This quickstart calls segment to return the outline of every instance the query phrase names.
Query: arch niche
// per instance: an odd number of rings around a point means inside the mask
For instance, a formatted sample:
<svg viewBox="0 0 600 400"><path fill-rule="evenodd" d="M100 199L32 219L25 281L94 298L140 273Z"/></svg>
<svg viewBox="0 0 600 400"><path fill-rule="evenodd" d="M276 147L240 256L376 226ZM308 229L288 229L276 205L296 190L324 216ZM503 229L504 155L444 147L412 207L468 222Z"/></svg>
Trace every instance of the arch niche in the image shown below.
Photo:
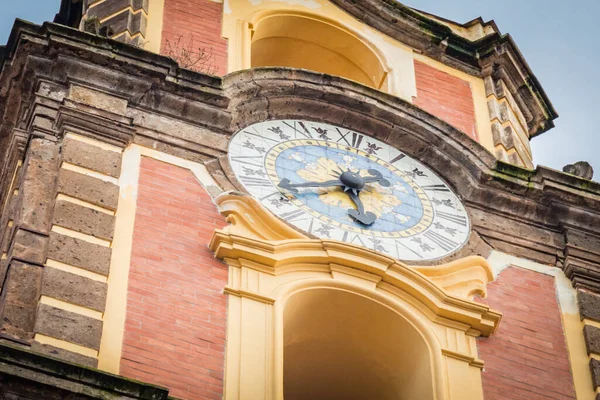
<svg viewBox="0 0 600 400"><path fill-rule="evenodd" d="M487 283L492 280L492 272L486 261L479 257L470 257L436 267L407 266L391 258L364 248L330 240L308 238L280 221L249 196L237 194L223 194L215 200L231 225L214 233L209 248L229 265L228 301L225 399L357 399L482 400L481 371L484 363L477 358L476 337L494 333L501 316L483 304L471 301L474 294L485 296Z"/></svg>
<svg viewBox="0 0 600 400"><path fill-rule="evenodd" d="M250 63L250 67L285 67L300 68L346 78L377 89L386 90L389 69L385 66L382 56L363 38L335 22L309 14L285 12L258 13L252 20Z"/></svg>
<svg viewBox="0 0 600 400"><path fill-rule="evenodd" d="M387 400L434 399L434 386L433 369L429 346L418 330L407 320L390 308L372 299L348 290L321 287L298 292L289 298L285 305L283 315L283 371L284 399L289 400L313 399L318 400L368 400L372 399Z"/></svg>

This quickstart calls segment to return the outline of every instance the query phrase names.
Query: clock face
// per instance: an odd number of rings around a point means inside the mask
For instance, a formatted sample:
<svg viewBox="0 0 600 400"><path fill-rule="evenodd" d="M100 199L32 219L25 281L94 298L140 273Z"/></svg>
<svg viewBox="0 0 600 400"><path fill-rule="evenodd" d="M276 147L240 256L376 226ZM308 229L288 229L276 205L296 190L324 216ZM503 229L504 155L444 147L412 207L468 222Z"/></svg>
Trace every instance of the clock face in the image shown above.
<svg viewBox="0 0 600 400"><path fill-rule="evenodd" d="M334 239L361 246L407 261L431 260L446 256L463 246L469 235L469 221L464 206L447 185L428 168L393 147L364 134L329 124L295 120L273 120L254 124L237 133L230 142L229 153L230 164L238 179L251 194L273 213L306 233L322 238Z"/></svg>

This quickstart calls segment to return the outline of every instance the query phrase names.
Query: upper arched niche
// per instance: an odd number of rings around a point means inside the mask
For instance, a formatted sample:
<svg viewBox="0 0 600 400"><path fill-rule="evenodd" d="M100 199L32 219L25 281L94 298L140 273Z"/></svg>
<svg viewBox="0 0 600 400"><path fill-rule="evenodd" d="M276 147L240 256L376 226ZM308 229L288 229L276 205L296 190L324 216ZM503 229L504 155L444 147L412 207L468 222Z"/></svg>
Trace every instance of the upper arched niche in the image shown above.
<svg viewBox="0 0 600 400"><path fill-rule="evenodd" d="M302 14L271 14L259 20L254 23L251 43L251 67L273 66L300 68L342 77L379 89L384 89L387 84L387 74L386 69L376 52L362 39L343 27L335 24L333 22Z"/></svg>
<svg viewBox="0 0 600 400"><path fill-rule="evenodd" d="M350 292L328 288L301 291L291 296L286 303L284 310L284 399L290 400L312 399L317 400L368 400L372 399L387 400L434 400L433 385L433 372L427 343L414 326L396 312L373 300Z"/></svg>

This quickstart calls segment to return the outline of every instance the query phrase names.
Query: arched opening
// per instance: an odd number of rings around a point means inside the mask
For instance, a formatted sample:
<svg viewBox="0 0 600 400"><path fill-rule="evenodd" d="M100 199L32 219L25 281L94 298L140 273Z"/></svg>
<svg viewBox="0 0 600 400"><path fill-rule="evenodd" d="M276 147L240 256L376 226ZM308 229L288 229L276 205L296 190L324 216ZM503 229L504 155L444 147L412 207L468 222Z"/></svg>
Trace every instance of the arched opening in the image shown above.
<svg viewBox="0 0 600 400"><path fill-rule="evenodd" d="M372 400L429 400L434 399L433 370L428 346L419 332L405 319L384 305L356 294L334 289L312 289L297 293L288 300L284 309L284 399L289 400L311 399L316 400Z"/></svg>
<svg viewBox="0 0 600 400"><path fill-rule="evenodd" d="M369 86L381 89L386 82L387 74L379 58L372 49L356 36L341 27L305 16L299 15L274 15L263 19L256 23L252 37L251 54L251 67L281 66L306 69L347 78Z"/></svg>

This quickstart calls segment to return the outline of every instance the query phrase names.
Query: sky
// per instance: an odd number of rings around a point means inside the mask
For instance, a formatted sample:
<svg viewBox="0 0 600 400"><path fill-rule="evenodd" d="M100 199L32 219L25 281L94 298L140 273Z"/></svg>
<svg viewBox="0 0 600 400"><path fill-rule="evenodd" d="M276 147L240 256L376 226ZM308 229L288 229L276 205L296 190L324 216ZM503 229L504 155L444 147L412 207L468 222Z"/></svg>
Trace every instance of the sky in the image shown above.
<svg viewBox="0 0 600 400"><path fill-rule="evenodd" d="M555 121L556 127L532 140L532 148L535 164L543 165L560 170L566 164L582 161L589 161L596 171L594 180L600 181L600 126L593 122L593 115L600 112L600 80L598 75L600 62L600 43L594 34L597 23L596 17L600 14L600 0L429 0L404 0L403 4L458 22L466 22L481 16L485 20L494 20L502 33L510 33L559 114L559 118ZM53 19L59 8L60 0L0 0L0 44L5 44L16 17L37 23Z"/></svg>

